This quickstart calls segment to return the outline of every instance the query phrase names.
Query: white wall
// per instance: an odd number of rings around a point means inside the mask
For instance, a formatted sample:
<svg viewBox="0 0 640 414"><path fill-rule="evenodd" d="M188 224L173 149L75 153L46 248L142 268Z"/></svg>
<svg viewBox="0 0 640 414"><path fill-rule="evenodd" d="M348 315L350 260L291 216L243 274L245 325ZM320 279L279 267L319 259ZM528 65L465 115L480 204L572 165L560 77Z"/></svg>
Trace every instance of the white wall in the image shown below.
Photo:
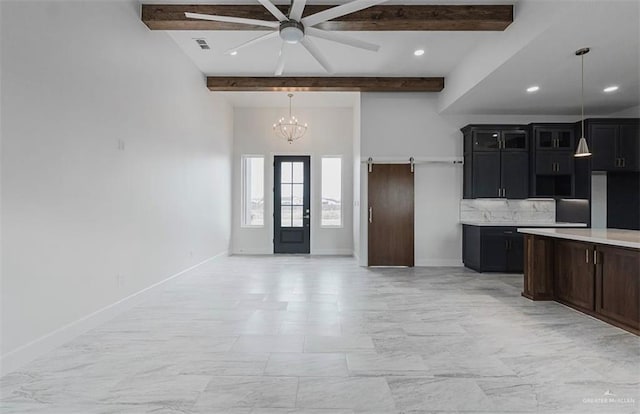
<svg viewBox="0 0 640 414"><path fill-rule="evenodd" d="M353 169L353 108L295 108L295 97L293 114L300 120L309 124L309 129L303 138L291 144L275 136L272 130L273 123L279 118L288 114L288 108L234 108L233 212L232 251L235 254L273 254L273 168L272 164L274 155L311 155L311 254L342 254L351 255L353 251L353 209ZM241 155L265 155L265 225L260 228L241 228ZM343 189L343 228L320 228L321 179L321 156L342 155Z"/></svg>
<svg viewBox="0 0 640 414"><path fill-rule="evenodd" d="M2 233L2 356L14 355L35 344L39 338L227 249L230 236L230 201L232 134L232 108L206 90L204 77L164 32L151 32L140 21L136 2L22 1L2 1L1 40Z"/></svg>
<svg viewBox="0 0 640 414"><path fill-rule="evenodd" d="M561 122L576 121L578 117L542 116L449 116L438 113L438 95L425 93L362 93L361 98L361 155L363 159L390 158L404 159L426 157L463 157L461 127L471 123L500 123ZM415 261L418 266L461 266L461 227L459 223L459 203L462 198L462 165L444 164L420 164L415 167ZM360 264L367 265L367 169L364 163L361 168L361 201Z"/></svg>

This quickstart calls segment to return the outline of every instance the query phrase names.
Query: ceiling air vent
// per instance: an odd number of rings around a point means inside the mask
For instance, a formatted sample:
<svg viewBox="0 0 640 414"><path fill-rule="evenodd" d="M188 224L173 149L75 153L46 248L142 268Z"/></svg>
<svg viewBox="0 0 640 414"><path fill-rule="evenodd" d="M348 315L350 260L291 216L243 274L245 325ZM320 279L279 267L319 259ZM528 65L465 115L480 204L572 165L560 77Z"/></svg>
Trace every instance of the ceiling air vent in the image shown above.
<svg viewBox="0 0 640 414"><path fill-rule="evenodd" d="M210 46L207 43L205 39L195 39L195 40L199 47L203 50L210 50Z"/></svg>

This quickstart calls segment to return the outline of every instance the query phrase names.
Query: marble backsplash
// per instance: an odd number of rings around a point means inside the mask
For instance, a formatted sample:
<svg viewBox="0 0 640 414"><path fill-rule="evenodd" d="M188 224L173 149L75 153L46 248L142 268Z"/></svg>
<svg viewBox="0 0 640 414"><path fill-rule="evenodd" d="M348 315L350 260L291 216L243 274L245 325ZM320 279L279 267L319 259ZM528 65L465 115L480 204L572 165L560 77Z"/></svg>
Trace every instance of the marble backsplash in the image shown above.
<svg viewBox="0 0 640 414"><path fill-rule="evenodd" d="M489 223L514 222L549 223L555 222L556 218L556 205L554 199L532 199L518 200L496 199L463 199L460 204L460 221L485 222Z"/></svg>

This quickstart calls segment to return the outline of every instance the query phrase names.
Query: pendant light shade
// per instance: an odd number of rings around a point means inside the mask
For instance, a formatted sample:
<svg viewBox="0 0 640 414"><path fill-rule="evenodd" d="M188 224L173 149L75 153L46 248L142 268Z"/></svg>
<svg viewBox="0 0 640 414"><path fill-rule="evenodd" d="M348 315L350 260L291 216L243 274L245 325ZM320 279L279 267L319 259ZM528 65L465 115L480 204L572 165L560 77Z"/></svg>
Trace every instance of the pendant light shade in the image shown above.
<svg viewBox="0 0 640 414"><path fill-rule="evenodd" d="M581 137L578 142L578 146L574 155L576 157L584 157L591 156L591 153L588 147L587 141L585 137L584 118L584 55L590 52L590 48L583 48L576 51L575 54L581 57L581 123Z"/></svg>

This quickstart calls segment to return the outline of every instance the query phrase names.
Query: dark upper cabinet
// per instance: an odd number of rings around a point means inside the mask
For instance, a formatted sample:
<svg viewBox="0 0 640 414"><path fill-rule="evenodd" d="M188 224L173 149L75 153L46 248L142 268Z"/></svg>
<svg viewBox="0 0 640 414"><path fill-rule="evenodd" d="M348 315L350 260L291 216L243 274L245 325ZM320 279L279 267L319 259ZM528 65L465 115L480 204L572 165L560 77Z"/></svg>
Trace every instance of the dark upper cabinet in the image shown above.
<svg viewBox="0 0 640 414"><path fill-rule="evenodd" d="M529 197L529 154L526 152L510 152L504 151L501 153L500 172L502 192L502 197L513 199L524 199Z"/></svg>
<svg viewBox="0 0 640 414"><path fill-rule="evenodd" d="M533 125L533 134L535 142L535 146L536 150L567 150L569 151L574 149L575 136L573 125L543 126L537 126Z"/></svg>
<svg viewBox="0 0 640 414"><path fill-rule="evenodd" d="M525 126L511 125L470 125L462 129L464 136L465 161L464 182L464 198L501 198L521 199L529 197L529 154L528 131Z"/></svg>
<svg viewBox="0 0 640 414"><path fill-rule="evenodd" d="M587 120L587 136L592 154L591 167L592 171L608 171L612 172L617 171L640 171L640 125L637 119L595 119L591 120Z"/></svg>
<svg viewBox="0 0 640 414"><path fill-rule="evenodd" d="M540 175L571 175L574 171L574 157L572 152L562 151L546 151L537 153L535 154L535 174Z"/></svg>

